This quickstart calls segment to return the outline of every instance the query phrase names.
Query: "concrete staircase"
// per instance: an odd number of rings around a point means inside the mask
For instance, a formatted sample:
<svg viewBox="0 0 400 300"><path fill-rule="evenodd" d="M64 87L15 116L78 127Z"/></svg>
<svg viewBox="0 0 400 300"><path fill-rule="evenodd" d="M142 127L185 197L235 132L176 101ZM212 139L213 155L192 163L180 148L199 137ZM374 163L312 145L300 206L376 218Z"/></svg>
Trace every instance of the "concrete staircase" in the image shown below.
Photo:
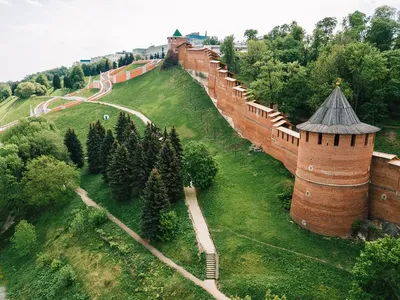
<svg viewBox="0 0 400 300"><path fill-rule="evenodd" d="M207 253L206 251L206 279L214 279L212 280L218 279L218 254L214 253Z"/></svg>

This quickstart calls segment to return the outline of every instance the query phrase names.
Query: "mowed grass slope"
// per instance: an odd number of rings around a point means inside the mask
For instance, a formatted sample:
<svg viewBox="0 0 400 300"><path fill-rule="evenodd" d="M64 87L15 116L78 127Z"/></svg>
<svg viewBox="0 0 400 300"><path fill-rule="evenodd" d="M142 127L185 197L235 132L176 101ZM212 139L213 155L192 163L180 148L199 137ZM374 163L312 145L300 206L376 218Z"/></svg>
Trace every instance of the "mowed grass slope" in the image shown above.
<svg viewBox="0 0 400 300"><path fill-rule="evenodd" d="M183 70L177 68L163 73L158 69L129 81L115 85L112 92L101 101L116 103L141 111L160 127L176 125L184 144L193 139L205 142L214 155L219 165L219 172L214 184L209 189L198 192L198 197L220 255L220 281L222 291L229 295L250 295L257 299L263 299L266 289L270 287L275 293L286 294L289 298L302 299L342 299L346 297L352 278L349 271L353 265L361 246L345 240L318 236L301 229L291 221L289 214L281 209L277 197L282 181L293 178L280 162L263 153L248 154L250 143L238 137L214 106L204 90Z"/></svg>
<svg viewBox="0 0 400 300"><path fill-rule="evenodd" d="M10 100L14 102L8 108L4 107L4 111L1 111L0 121L0 125L3 125L13 121L18 120L21 118L28 117L30 116L30 108L32 105L32 111L40 103L47 100L51 98L46 96L33 96L27 99L24 99Z"/></svg>
<svg viewBox="0 0 400 300"><path fill-rule="evenodd" d="M67 230L72 212L76 209L86 209L80 198L76 195L66 207L45 213L35 224L38 235L38 247L25 257L18 256L10 245L0 252L0 267L2 271L3 281L7 288L7 299L155 299L159 298L168 299L213 299L206 292L181 276L179 273L165 265L113 223L109 221L97 230L89 227L78 234L74 234ZM58 287L57 272L50 264L55 259L65 264L71 265L77 276L75 282L70 286L64 286ZM40 257L46 257L47 265L43 266L39 264L36 254L40 253Z"/></svg>
<svg viewBox="0 0 400 300"><path fill-rule="evenodd" d="M205 263L198 254L195 234L189 217L185 203L182 201L172 206L177 211L179 226L179 234L173 241L161 243L156 243L155 246L166 255L170 257L177 263L183 266L188 270L200 278L205 277ZM84 103L77 106L49 114L45 116L53 121L61 132L65 132L70 127L74 128L83 146L86 147L86 140L88 131L89 123L94 122L99 119L106 129L114 129L119 112L116 108L96 104ZM104 183L101 175L97 175L89 174L86 167L82 170L82 186L96 202L104 206L112 213L116 215L127 225L141 235L141 221L142 201L138 197L126 203L116 203L111 197L108 185ZM145 129L144 123L136 117L132 115L131 116L142 136ZM103 120L103 114L107 114L111 117L108 121Z"/></svg>

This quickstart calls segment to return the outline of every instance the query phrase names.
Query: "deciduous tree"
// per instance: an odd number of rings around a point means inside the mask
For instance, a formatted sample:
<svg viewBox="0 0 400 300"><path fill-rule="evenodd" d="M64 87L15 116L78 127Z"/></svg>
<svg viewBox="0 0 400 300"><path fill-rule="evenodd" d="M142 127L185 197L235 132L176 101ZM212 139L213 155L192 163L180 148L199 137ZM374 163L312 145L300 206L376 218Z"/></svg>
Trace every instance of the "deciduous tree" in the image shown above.
<svg viewBox="0 0 400 300"><path fill-rule="evenodd" d="M217 165L214 159L209 152L205 144L192 141L188 143L184 149L183 166L183 176L185 181L185 185L189 185L191 181L196 188L205 188L209 186L216 175L218 170Z"/></svg>

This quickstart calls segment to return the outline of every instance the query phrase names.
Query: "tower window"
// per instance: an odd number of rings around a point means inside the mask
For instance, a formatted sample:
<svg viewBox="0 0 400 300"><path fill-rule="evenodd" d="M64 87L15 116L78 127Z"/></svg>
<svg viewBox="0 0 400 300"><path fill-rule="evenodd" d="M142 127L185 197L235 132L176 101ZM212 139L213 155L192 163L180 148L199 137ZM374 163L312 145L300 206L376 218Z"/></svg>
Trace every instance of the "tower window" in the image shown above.
<svg viewBox="0 0 400 300"><path fill-rule="evenodd" d="M294 136L292 136L292 145L294 142Z"/></svg>
<svg viewBox="0 0 400 300"><path fill-rule="evenodd" d="M319 133L318 136L318 144L321 145L322 143L322 133Z"/></svg>
<svg viewBox="0 0 400 300"><path fill-rule="evenodd" d="M351 146L354 147L355 145L356 137L357 136L353 134L351 138Z"/></svg>
<svg viewBox="0 0 400 300"><path fill-rule="evenodd" d="M289 141L289 135L287 133L287 141Z"/></svg>
<svg viewBox="0 0 400 300"><path fill-rule="evenodd" d="M278 129L278 138L280 135L280 131Z"/></svg>
<svg viewBox="0 0 400 300"><path fill-rule="evenodd" d="M309 133L307 130L306 135L306 142L309 142Z"/></svg>
<svg viewBox="0 0 400 300"><path fill-rule="evenodd" d="M365 146L369 145L368 144L369 134L366 134L365 139Z"/></svg>
<svg viewBox="0 0 400 300"><path fill-rule="evenodd" d="M335 134L334 139L334 146L339 146L339 142L340 136L339 134Z"/></svg>

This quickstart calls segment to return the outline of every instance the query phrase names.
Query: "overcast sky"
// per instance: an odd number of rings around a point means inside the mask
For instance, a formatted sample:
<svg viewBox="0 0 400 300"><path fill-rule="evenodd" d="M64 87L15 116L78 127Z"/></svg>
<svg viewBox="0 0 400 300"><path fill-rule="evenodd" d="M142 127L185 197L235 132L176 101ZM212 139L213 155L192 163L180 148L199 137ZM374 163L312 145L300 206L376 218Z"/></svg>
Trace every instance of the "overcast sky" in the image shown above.
<svg viewBox="0 0 400 300"><path fill-rule="evenodd" d="M260 34L268 33L274 26L295 20L309 32L313 30L315 23L326 16L338 17L339 23L348 13L359 10L371 15L376 7L385 4L400 8L400 0L337 0L333 1L319 0L278 0L274 1L258 0L231 0L227 1L217 0L202 0L198 1L184 0L147 1L125 0L0 0L0 81L13 80L20 80L26 75L64 65L70 67L74 61L124 50L130 51L134 48L166 43L166 37L172 35L177 27L183 35L193 32L207 33L221 38L233 33L237 39L243 39L244 30L250 28L258 29Z"/></svg>

